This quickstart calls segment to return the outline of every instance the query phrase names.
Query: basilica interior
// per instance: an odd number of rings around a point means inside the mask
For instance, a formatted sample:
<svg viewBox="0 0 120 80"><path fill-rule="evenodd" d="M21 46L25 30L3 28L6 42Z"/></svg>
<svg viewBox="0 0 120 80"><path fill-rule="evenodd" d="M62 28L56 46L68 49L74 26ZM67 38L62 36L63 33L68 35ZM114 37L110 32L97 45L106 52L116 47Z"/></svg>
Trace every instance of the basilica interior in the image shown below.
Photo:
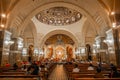
<svg viewBox="0 0 120 80"><path fill-rule="evenodd" d="M65 70L63 70L58 66L62 66L61 65L57 65L57 69L56 67L57 62L58 64L62 64L66 62L88 62L106 64L111 64L111 63L119 67L120 67L120 4L120 0L0 0L0 66L2 70L8 63L10 67L11 66L15 63L17 63L18 67L20 67L22 62L26 62L26 64L30 64L33 61L42 63L47 62L53 61L55 63L51 69L53 68L53 73L54 71L56 75L60 72L57 72L58 69L62 71L60 75L66 76L66 74L64 75L63 74ZM68 79L58 79L53 78L54 74L52 74L52 79L51 77L51 73L49 78L44 80L70 80ZM84 80L82 79L69 79L72 80ZM34 76L31 77L29 76L32 80ZM16 80L13 78L9 80ZM63 65L64 67L61 68L67 67ZM26 80L24 79L19 79L22 80ZM0 73L0 77L1 79L1 75ZM90 79L85 79L88 80Z"/></svg>

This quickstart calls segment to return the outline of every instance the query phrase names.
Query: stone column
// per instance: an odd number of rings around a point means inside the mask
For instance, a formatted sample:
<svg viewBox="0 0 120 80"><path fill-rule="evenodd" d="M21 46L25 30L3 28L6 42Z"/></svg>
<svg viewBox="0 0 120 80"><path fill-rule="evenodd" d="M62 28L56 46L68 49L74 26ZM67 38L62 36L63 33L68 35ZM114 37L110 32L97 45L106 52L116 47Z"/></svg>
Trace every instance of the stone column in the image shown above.
<svg viewBox="0 0 120 80"><path fill-rule="evenodd" d="M114 41L115 43L114 39L115 40L114 36L115 37L113 34L115 32L111 29L107 30L109 31L106 31L107 36L106 37L105 42L108 46L107 59L108 62L110 63L117 64L116 61L116 55ZM117 44L118 44L118 43L117 42Z"/></svg>
<svg viewBox="0 0 120 80"><path fill-rule="evenodd" d="M115 52L116 58L116 62L117 66L120 66L120 46L119 37L120 31L119 33L119 28L115 28L117 29L113 29L114 42Z"/></svg>
<svg viewBox="0 0 120 80"><path fill-rule="evenodd" d="M102 62L106 62L107 61L106 57L107 55L106 54L107 46L106 45L108 44L104 43L105 37L101 37L100 46L100 52L101 60Z"/></svg>
<svg viewBox="0 0 120 80"><path fill-rule="evenodd" d="M6 64L7 63L9 63L9 58L8 60L9 52L11 51L9 51L11 43L11 33L9 31L3 30L4 31L0 31L0 36L1 34L0 39L0 65L2 66Z"/></svg>
<svg viewBox="0 0 120 80"><path fill-rule="evenodd" d="M10 51L9 60L11 65L12 65L18 61L21 61L22 59L22 51L23 45L22 40L23 42L22 38L21 38L17 37L19 38L14 38L12 39L14 42L15 43L10 46Z"/></svg>
<svg viewBox="0 0 120 80"><path fill-rule="evenodd" d="M3 49L4 37L4 32L2 31L0 31L0 36L1 34L0 39L0 66L2 62L2 60Z"/></svg>
<svg viewBox="0 0 120 80"><path fill-rule="evenodd" d="M11 45L10 48L9 61L12 66L16 61L16 54L18 53L17 50L18 46L17 42L17 38L13 38L12 40L14 41L14 44Z"/></svg>
<svg viewBox="0 0 120 80"><path fill-rule="evenodd" d="M96 44L95 42L96 46L97 52L98 61L101 62L106 61L106 50L105 43L103 42L105 38L106 37L103 37L99 36L95 38Z"/></svg>

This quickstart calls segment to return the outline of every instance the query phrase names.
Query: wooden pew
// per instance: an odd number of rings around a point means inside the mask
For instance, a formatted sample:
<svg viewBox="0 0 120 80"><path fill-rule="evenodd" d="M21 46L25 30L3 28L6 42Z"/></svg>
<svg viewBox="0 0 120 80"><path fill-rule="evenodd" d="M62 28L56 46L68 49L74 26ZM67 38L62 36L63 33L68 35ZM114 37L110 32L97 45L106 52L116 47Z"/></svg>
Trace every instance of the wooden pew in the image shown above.
<svg viewBox="0 0 120 80"><path fill-rule="evenodd" d="M37 80L37 78L17 78L17 80ZM16 78L0 78L0 80L16 80Z"/></svg>
<svg viewBox="0 0 120 80"><path fill-rule="evenodd" d="M29 80L36 80L34 79L40 80L40 76L38 75L0 75L0 80L3 79L7 78L10 79L11 79L11 78L16 80L18 77L18 79L21 78L23 80L29 79L27 80L31 79Z"/></svg>
<svg viewBox="0 0 120 80"><path fill-rule="evenodd" d="M80 74L95 74L97 72L95 71L91 71L87 70L87 71L75 72L69 72L69 74L75 74L73 73L77 74L75 73ZM108 71L103 71L100 73L105 74L110 74L112 72Z"/></svg>
<svg viewBox="0 0 120 80"><path fill-rule="evenodd" d="M85 74L79 73L81 74L77 73L70 73L69 75L69 79L80 78L94 78L95 74L94 73L90 74ZM108 74L103 74L103 75L108 77L110 75Z"/></svg>
<svg viewBox="0 0 120 80"><path fill-rule="evenodd" d="M25 75L25 72L2 72L1 75Z"/></svg>
<svg viewBox="0 0 120 80"><path fill-rule="evenodd" d="M120 78L74 78L76 79L72 79L75 80L120 80Z"/></svg>

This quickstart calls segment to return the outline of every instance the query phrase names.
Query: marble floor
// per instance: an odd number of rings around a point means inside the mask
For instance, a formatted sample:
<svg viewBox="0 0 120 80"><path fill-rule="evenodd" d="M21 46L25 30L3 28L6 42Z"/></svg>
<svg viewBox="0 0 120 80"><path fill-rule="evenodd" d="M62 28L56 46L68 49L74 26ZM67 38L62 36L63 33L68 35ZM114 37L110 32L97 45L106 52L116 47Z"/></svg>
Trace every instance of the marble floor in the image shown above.
<svg viewBox="0 0 120 80"><path fill-rule="evenodd" d="M53 70L48 79L49 80L68 80L67 75L62 64L60 65L58 64L54 70Z"/></svg>

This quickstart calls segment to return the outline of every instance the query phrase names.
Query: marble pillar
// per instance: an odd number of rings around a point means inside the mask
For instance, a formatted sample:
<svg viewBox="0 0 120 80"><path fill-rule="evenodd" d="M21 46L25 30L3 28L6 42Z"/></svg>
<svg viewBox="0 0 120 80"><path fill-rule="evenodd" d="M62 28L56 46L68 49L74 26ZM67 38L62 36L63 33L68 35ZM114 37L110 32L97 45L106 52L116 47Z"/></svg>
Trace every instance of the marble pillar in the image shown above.
<svg viewBox="0 0 120 80"><path fill-rule="evenodd" d="M0 36L1 34L0 39L0 66L2 62L2 60L3 48L4 36L4 32L2 31L0 31Z"/></svg>
<svg viewBox="0 0 120 80"><path fill-rule="evenodd" d="M9 60L11 65L13 65L13 64L22 60L22 49L23 45L22 42L23 40L22 39L18 37L19 38L12 38L12 39L14 42L15 43L11 45L10 48Z"/></svg>
<svg viewBox="0 0 120 80"><path fill-rule="evenodd" d="M0 64L1 66L5 66L6 63L9 63L9 59L8 58L10 50L8 49L10 49L11 41L11 32L10 32L6 30L2 30L1 32L0 30L0 36L1 34L0 39Z"/></svg>
<svg viewBox="0 0 120 80"><path fill-rule="evenodd" d="M108 47L106 43L104 43L105 37L104 37L99 36L95 38L96 44L95 42L96 45L97 53L96 57L97 56L99 62L107 62L106 56L107 56L106 50L107 52Z"/></svg>
<svg viewBox="0 0 120 80"><path fill-rule="evenodd" d="M120 66L120 48L119 35L120 37L119 33L120 35L119 29L120 31L119 27L114 29L113 30L114 42L115 52L116 58L116 62L117 66Z"/></svg>

